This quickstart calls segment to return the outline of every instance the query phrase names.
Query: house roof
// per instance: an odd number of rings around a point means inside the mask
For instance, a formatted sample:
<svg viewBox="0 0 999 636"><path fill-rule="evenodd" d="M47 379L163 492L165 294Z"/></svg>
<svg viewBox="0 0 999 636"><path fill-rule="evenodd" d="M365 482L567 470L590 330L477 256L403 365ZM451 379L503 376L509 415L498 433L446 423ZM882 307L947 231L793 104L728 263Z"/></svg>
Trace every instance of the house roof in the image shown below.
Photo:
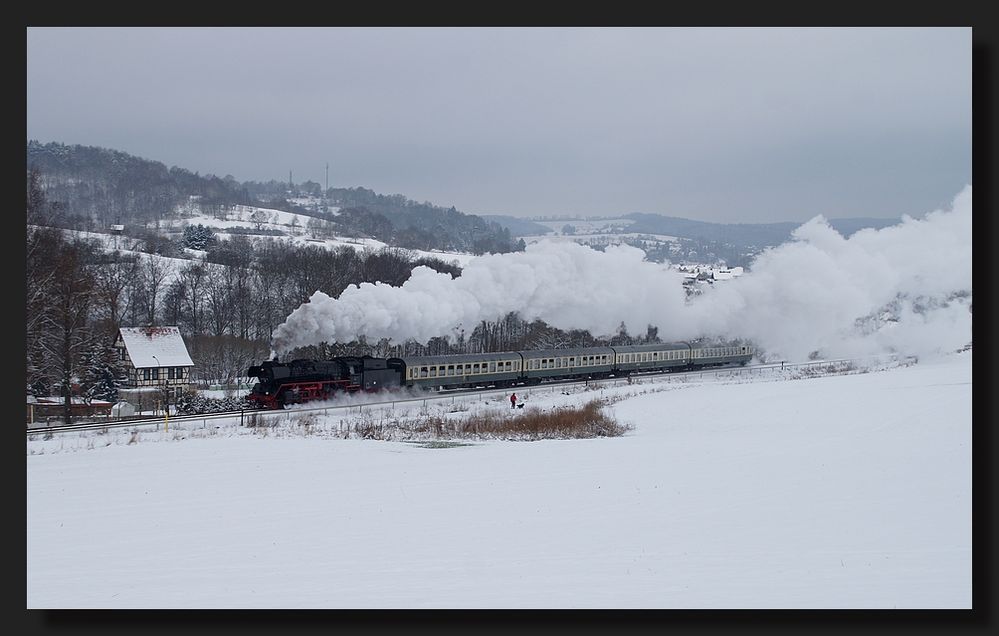
<svg viewBox="0 0 999 636"><path fill-rule="evenodd" d="M121 336L133 365L137 368L160 367L194 366L177 326L167 326L165 327L124 327L120 329Z"/></svg>

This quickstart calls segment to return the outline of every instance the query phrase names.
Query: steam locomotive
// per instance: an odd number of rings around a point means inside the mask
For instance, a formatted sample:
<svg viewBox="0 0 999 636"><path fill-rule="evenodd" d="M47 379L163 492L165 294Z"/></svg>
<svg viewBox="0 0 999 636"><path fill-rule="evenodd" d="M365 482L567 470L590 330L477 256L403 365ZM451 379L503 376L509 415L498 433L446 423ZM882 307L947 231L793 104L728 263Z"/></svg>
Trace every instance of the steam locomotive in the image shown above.
<svg viewBox="0 0 999 636"><path fill-rule="evenodd" d="M685 342L659 344L558 349L469 354L388 358L365 356L340 357L325 361L297 359L283 364L276 359L249 367L247 375L258 379L247 398L258 409L280 409L291 404L332 399L341 393L370 392L405 387L416 387L434 391L451 388L530 386L553 380L593 379L627 376L636 373L689 370L726 365L744 365L755 355L755 348L747 344L701 345Z"/></svg>

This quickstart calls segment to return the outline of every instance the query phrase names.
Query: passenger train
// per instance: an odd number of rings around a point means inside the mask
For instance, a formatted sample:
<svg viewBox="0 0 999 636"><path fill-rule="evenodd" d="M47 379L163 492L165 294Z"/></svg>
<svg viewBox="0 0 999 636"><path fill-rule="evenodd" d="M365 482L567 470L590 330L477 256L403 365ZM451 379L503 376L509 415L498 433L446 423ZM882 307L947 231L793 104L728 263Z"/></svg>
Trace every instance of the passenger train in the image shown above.
<svg viewBox="0 0 999 636"><path fill-rule="evenodd" d="M331 399L341 393L370 392L403 387L421 388L433 391L456 388L529 386L551 381L626 377L632 374L696 369L726 365L744 365L756 354L753 346L741 344L703 346L686 342L657 344L499 352L490 353L384 358L365 356L341 357L323 361L299 359L284 363L274 359L249 368L246 375L258 378L247 399L258 409L280 409L290 404Z"/></svg>

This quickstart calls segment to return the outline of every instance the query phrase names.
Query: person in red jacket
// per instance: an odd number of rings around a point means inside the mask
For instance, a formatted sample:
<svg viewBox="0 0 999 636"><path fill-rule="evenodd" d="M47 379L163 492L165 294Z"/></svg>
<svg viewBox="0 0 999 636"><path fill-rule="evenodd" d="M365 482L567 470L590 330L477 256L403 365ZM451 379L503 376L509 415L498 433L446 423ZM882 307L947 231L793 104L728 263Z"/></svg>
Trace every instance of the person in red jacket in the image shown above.
<svg viewBox="0 0 999 636"><path fill-rule="evenodd" d="M515 408L516 406L517 397L515 393L512 393L510 397L511 404L511 408Z"/></svg>

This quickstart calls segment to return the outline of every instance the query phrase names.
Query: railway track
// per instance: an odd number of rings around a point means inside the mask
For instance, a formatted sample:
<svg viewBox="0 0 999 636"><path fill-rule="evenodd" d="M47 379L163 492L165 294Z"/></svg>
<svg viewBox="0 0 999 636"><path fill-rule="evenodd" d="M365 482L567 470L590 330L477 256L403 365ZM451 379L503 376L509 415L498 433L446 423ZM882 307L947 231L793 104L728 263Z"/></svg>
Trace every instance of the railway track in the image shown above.
<svg viewBox="0 0 999 636"><path fill-rule="evenodd" d="M311 407L307 403L282 410L242 410L224 412L151 418L147 417L125 420L84 422L67 425L61 424L27 427L27 436L50 435L61 433L118 429L144 429L164 427L164 429L190 422L201 422L204 426L210 421L240 418L241 422L248 417L261 418L279 417L291 413L326 412L337 411L348 413L356 408L359 412L365 409L398 405L440 402L471 395L508 395L511 389L529 397L531 392L554 387L569 387L615 385L627 382L640 383L647 379L665 377L685 377L723 374L750 375L770 370L796 370L834 365L848 365L857 363L861 359L835 359L789 364L780 362L741 366L726 366L684 371L670 371L633 374L629 377L614 377L588 380L548 381L537 385L507 388L448 389L416 396L388 395L385 399L339 404L326 402Z"/></svg>

